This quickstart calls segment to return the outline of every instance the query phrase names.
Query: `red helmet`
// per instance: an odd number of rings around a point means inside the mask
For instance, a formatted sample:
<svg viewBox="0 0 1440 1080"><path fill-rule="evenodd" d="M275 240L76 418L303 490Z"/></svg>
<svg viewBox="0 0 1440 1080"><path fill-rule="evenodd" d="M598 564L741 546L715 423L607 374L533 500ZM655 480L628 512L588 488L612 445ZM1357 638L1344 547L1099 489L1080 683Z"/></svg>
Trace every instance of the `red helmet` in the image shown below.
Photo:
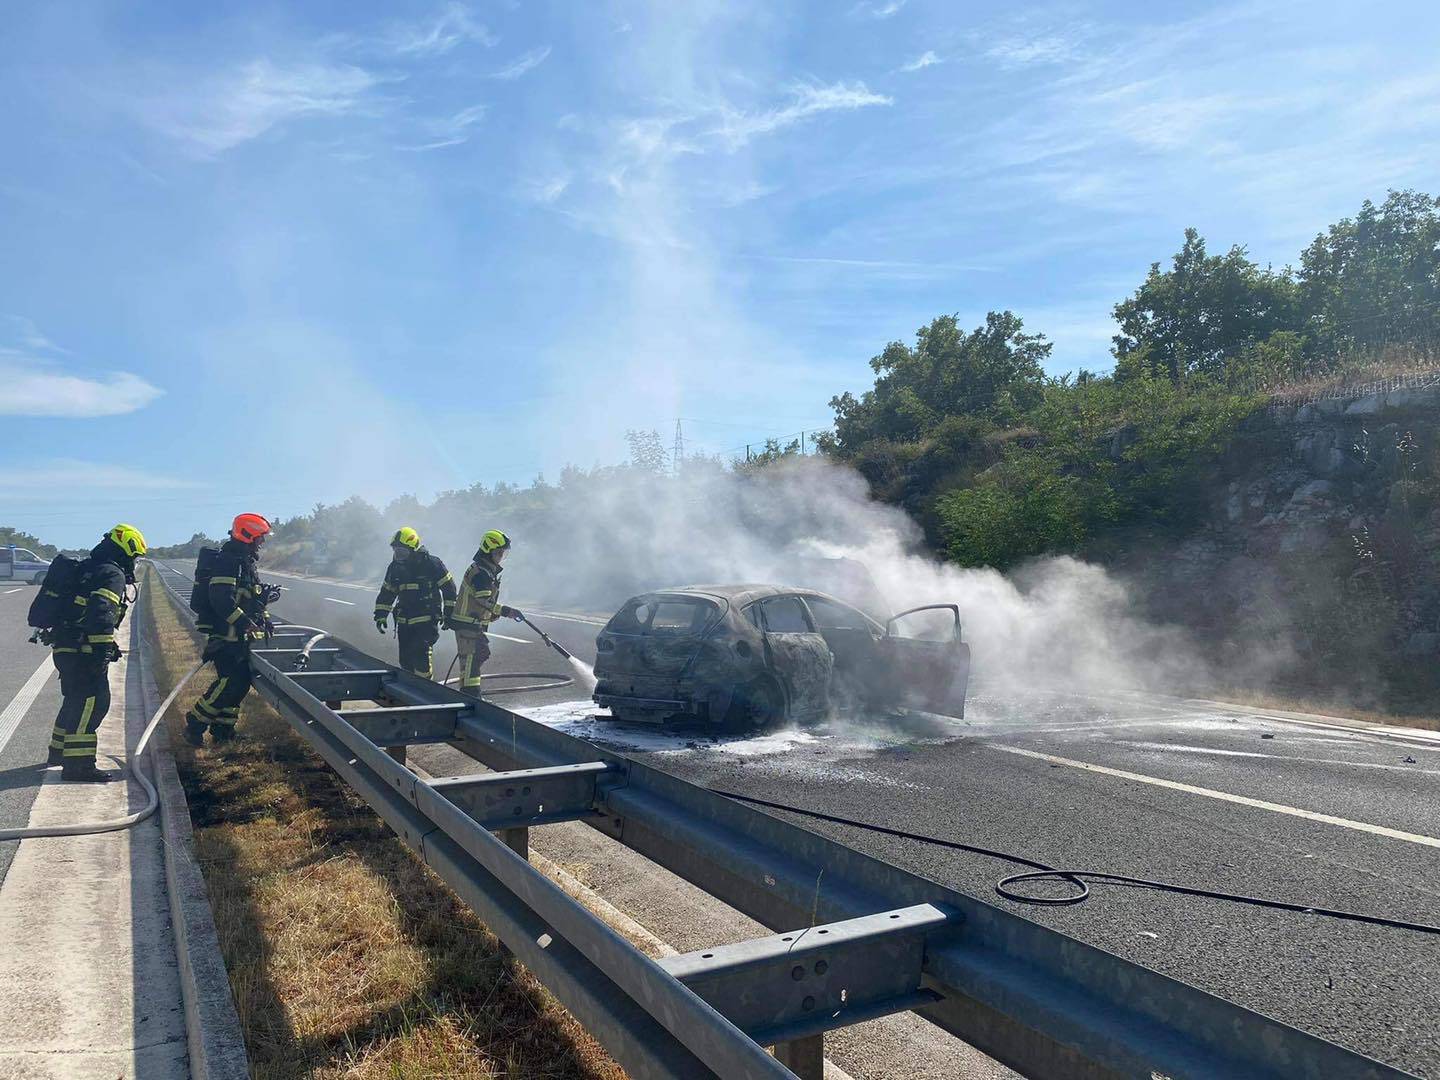
<svg viewBox="0 0 1440 1080"><path fill-rule="evenodd" d="M230 533L231 538L241 542L252 543L271 532L271 526L267 519L261 515L250 513L242 513L234 519Z"/></svg>

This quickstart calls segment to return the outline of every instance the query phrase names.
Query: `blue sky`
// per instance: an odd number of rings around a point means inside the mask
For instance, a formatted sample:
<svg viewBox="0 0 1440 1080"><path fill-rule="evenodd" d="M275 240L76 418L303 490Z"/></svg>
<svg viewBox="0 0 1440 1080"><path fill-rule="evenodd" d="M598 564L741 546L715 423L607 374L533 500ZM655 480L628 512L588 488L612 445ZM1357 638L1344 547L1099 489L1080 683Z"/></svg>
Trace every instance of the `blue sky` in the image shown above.
<svg viewBox="0 0 1440 1080"><path fill-rule="evenodd" d="M134 521L158 544L221 528L238 509L285 515L356 492L378 500L622 459L626 428L659 428L667 443L680 416L691 448L715 451L827 422L829 396L869 385L868 358L941 312L978 323L988 309L1010 308L1055 341L1052 370L1109 366L1110 308L1195 225L1215 249L1243 242L1259 260L1285 264L1317 230L1394 186L1440 190L1440 12L1432 2L1361 4L1325 2L964 4L940 0L612 2L221 3L145 5L56 1L5 4L0 19L0 519L65 545L87 542L117 517Z"/></svg>

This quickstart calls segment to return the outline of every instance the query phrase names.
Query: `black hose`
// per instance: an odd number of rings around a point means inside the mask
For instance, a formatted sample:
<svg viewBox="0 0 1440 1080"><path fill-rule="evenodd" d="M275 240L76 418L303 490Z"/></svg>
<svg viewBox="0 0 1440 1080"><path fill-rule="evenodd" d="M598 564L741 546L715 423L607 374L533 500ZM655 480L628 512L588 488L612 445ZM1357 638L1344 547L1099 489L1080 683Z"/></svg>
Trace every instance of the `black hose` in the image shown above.
<svg viewBox="0 0 1440 1080"><path fill-rule="evenodd" d="M1029 871L1003 877L993 886L1000 896L1018 903L1058 906L1078 904L1090 897L1090 888L1084 879L1228 901L1247 905L1323 916L1427 934L1440 935L1440 926L1227 892L1099 871L1060 869L1020 855L861 821L732 792L710 789L715 793L744 803L944 848L977 854L1035 868ZM1062 897L1035 897L1013 891L1010 886L1023 881L1053 879L1064 880L1078 891Z"/></svg>

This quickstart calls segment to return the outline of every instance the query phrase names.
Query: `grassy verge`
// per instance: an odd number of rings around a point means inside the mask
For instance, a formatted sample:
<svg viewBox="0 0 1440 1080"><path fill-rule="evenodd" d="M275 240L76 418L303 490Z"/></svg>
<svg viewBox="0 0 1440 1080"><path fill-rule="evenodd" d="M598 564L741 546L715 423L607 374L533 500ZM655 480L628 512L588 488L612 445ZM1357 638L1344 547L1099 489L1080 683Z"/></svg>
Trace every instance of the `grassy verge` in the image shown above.
<svg viewBox="0 0 1440 1080"><path fill-rule="evenodd" d="M1283 711L1327 715L1386 725L1409 727L1428 730L1440 730L1440 715L1426 714L1392 713L1357 707L1332 698L1240 689L1217 690L1205 695L1218 701Z"/></svg>
<svg viewBox="0 0 1440 1080"><path fill-rule="evenodd" d="M404 1080L424 1078L623 1078L623 1073L529 972L501 955L498 941L473 915L294 734L286 722L253 694L243 709L240 730L249 737L222 750L190 748L180 737L184 711L210 680L203 670L166 719L190 806L197 856L202 866L255 1078L265 1080L305 1077ZM156 581L144 617L160 691L166 693L198 657L197 646Z"/></svg>

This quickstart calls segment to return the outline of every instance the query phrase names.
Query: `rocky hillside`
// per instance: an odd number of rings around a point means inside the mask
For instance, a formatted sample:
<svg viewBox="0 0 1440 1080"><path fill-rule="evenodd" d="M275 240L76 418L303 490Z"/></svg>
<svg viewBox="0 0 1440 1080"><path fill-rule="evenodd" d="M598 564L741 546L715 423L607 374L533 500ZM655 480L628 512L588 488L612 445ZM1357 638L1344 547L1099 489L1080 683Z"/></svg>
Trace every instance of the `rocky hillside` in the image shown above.
<svg viewBox="0 0 1440 1080"><path fill-rule="evenodd" d="M1336 698L1361 706L1435 710L1440 696L1440 434L1440 376L1412 377L1308 402L1275 404L1248 420L1208 486L1209 522L1178 543L1132 544L1123 564L1141 580L1156 615L1195 628L1221 678L1240 686L1278 686L1294 692Z"/></svg>

